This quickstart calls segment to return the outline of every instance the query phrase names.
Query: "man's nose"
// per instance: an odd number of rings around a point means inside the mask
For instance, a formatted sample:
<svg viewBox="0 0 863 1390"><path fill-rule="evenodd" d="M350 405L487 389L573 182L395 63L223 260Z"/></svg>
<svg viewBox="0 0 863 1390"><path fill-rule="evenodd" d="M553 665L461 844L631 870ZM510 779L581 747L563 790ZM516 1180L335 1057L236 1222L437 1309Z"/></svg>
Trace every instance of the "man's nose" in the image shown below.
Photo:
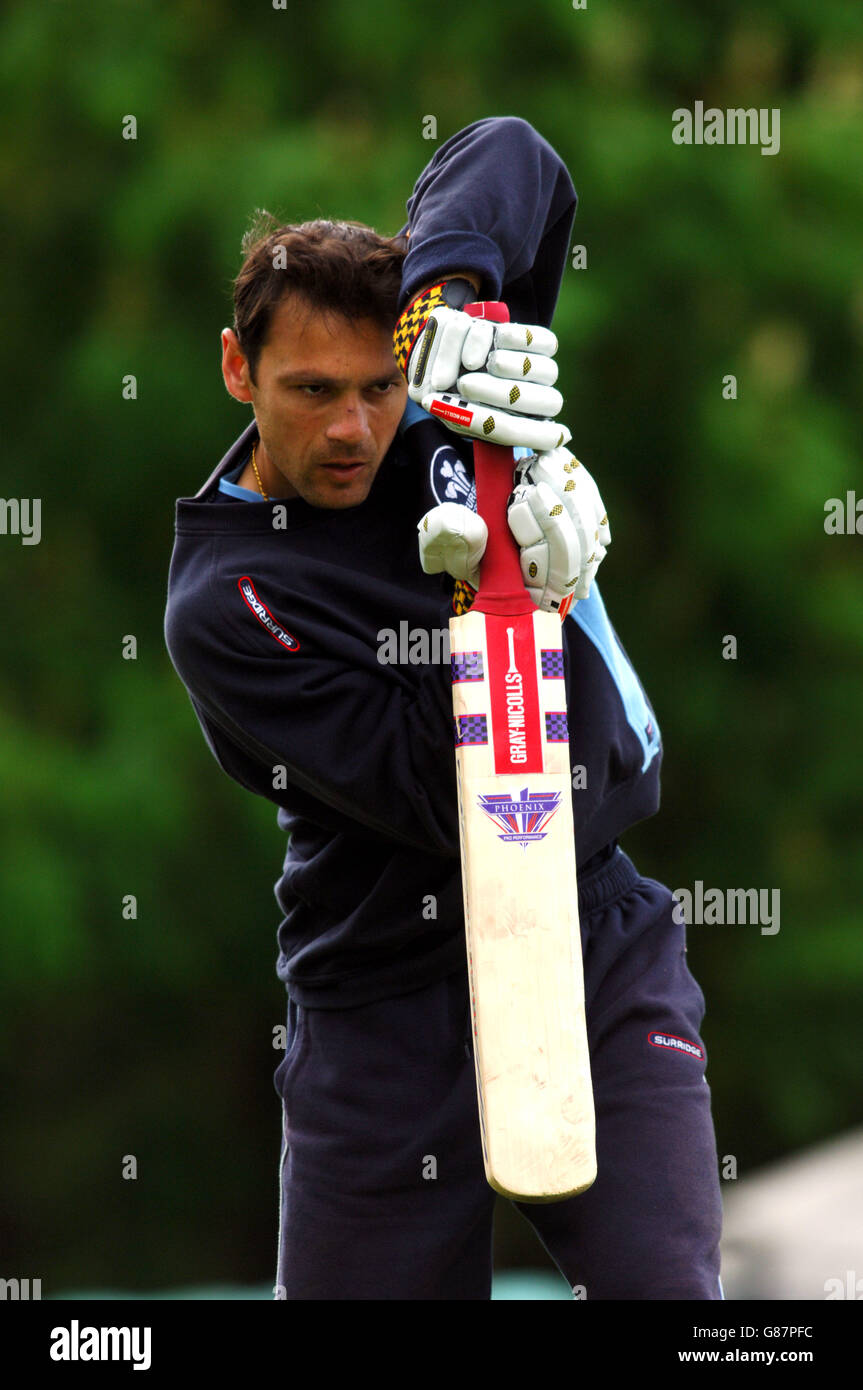
<svg viewBox="0 0 863 1390"><path fill-rule="evenodd" d="M328 427L326 433L328 438L346 443L359 442L367 438L370 432L366 406L359 396L347 398L340 402Z"/></svg>

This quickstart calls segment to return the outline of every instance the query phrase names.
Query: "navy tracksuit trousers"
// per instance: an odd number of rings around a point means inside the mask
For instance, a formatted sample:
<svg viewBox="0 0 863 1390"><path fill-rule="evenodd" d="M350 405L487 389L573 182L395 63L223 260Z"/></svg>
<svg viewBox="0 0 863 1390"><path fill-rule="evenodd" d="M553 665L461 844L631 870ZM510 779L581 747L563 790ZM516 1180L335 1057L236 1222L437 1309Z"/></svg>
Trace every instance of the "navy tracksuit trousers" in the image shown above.
<svg viewBox="0 0 863 1390"><path fill-rule="evenodd" d="M485 1182L479 1133L466 971L411 993L343 1011L310 1009L289 1002L287 1047L274 1077L283 1105L277 1298L298 1299L489 1299L491 1289L493 1192ZM558 1203L519 1205L577 1297L592 1300L711 1300L722 1298L719 1276L720 1194L704 1047L699 1034L704 1012L703 994L687 968L684 925L675 921L669 889L640 875L619 846L580 876L579 890L589 1037L596 1106L598 1177L588 1192Z"/></svg>

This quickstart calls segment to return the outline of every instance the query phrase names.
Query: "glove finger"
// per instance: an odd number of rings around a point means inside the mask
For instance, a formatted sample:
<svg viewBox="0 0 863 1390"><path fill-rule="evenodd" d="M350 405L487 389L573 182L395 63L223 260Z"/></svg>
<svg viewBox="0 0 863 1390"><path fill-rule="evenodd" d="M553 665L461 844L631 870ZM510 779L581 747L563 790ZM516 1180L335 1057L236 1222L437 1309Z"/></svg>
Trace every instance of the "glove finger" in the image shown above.
<svg viewBox="0 0 863 1390"><path fill-rule="evenodd" d="M485 369L493 376L535 382L542 385L553 386L557 379L559 371L557 363L551 358L532 354L507 351L494 351L489 354Z"/></svg>
<svg viewBox="0 0 863 1390"><path fill-rule="evenodd" d="M550 330L540 326L510 323L496 325L494 337L495 348L519 351L526 349L545 356L553 356L558 350L558 341L556 335Z"/></svg>
<svg viewBox="0 0 863 1390"><path fill-rule="evenodd" d="M531 591L536 590L540 597L546 586L548 573L548 547L544 540L541 543L522 549L520 558L522 575L526 587Z"/></svg>
<svg viewBox="0 0 863 1390"><path fill-rule="evenodd" d="M533 420L527 417L505 416L503 412L495 411L490 413L497 429L484 432L484 437L491 438L493 442L501 442L508 445L526 447L539 452L559 444L565 439L571 437L566 427L559 425L557 421ZM501 430L505 431L509 437L501 440Z"/></svg>
<svg viewBox="0 0 863 1390"><path fill-rule="evenodd" d="M529 547L543 540L543 531L532 510L529 499L529 488L520 485L515 490L509 503L507 511L508 524L513 535L521 548Z"/></svg>
<svg viewBox="0 0 863 1390"><path fill-rule="evenodd" d="M486 523L470 507L452 502L445 502L427 512L418 524L420 559L423 571L430 574L445 571L454 577L472 582L477 576L479 564L486 548L488 535Z"/></svg>
<svg viewBox="0 0 863 1390"><path fill-rule="evenodd" d="M563 501L569 514L584 535L587 554L596 543L605 548L611 543L611 536L606 510L594 478L569 449L562 447L533 458L520 460L518 477L534 483L543 482L550 486Z"/></svg>
<svg viewBox="0 0 863 1390"><path fill-rule="evenodd" d="M570 529L568 524L559 522L561 517L566 516L569 522L568 512L562 500L553 487L542 481L537 481L529 494L531 504L544 535L548 535L550 525L554 523L566 525L566 530Z"/></svg>
<svg viewBox="0 0 863 1390"><path fill-rule="evenodd" d="M421 405L428 412L443 421L454 432L509 447L526 447L539 453L561 445L571 438L571 433L566 426L547 420L533 420L527 417L519 417L475 403L450 393L430 394L422 398Z"/></svg>
<svg viewBox="0 0 863 1390"><path fill-rule="evenodd" d="M577 592L582 575L581 571L582 557L578 539L567 515L563 513L560 519L561 525L550 530L548 538L548 567L547 586L564 601L571 594L575 597L587 597L586 593L582 595Z"/></svg>
<svg viewBox="0 0 863 1390"><path fill-rule="evenodd" d="M459 377L456 384L459 392L471 401L501 407L510 412L529 414L542 417L554 417L563 407L563 396L553 387L537 385L530 382L519 383L494 377L486 373L468 373Z"/></svg>
<svg viewBox="0 0 863 1390"><path fill-rule="evenodd" d="M432 322L436 322L435 350L431 362L430 370L426 377L427 388L434 391L451 389L461 370L462 350L470 325L470 320L466 320L466 316L451 311L445 316L441 313L432 314L424 331L428 333Z"/></svg>
<svg viewBox="0 0 863 1390"><path fill-rule="evenodd" d="M583 494L580 485L584 477L589 477L576 458L566 448L554 452L562 456L549 476L542 475L562 498L569 514L575 521L584 514ZM595 515L595 505L592 497L586 505L591 518Z"/></svg>
<svg viewBox="0 0 863 1390"><path fill-rule="evenodd" d="M536 603L548 611L557 611L573 592L579 578L582 550L576 529L561 502L547 485L539 484L529 490L529 503L542 535L542 541L522 550L521 559L523 577L528 588L534 586L540 591Z"/></svg>
<svg viewBox="0 0 863 1390"><path fill-rule="evenodd" d="M607 513L595 480L586 468L573 458L573 464L576 470L573 475L574 490L567 493L566 501L572 508L572 514L581 521L589 538L589 550L599 545L603 552L612 539L608 523Z"/></svg>
<svg viewBox="0 0 863 1390"><path fill-rule="evenodd" d="M611 534L608 522L607 512L596 483L592 476L583 468L582 473L589 482L597 523L596 541L605 549L611 542Z"/></svg>
<svg viewBox="0 0 863 1390"><path fill-rule="evenodd" d="M548 564L546 585L564 600L575 590L583 564L583 539L564 506L551 487L544 483L538 483L530 500L535 509L543 508L546 515L540 521L547 544Z"/></svg>
<svg viewBox="0 0 863 1390"><path fill-rule="evenodd" d="M461 364L467 371L476 371L483 368L491 350L494 339L494 324L486 320L470 320L470 326L462 348L461 357Z"/></svg>
<svg viewBox="0 0 863 1390"><path fill-rule="evenodd" d="M596 550L591 558L585 564L579 577L579 581L573 591L573 596L577 601L588 597L591 584L598 568L605 554L604 550Z"/></svg>

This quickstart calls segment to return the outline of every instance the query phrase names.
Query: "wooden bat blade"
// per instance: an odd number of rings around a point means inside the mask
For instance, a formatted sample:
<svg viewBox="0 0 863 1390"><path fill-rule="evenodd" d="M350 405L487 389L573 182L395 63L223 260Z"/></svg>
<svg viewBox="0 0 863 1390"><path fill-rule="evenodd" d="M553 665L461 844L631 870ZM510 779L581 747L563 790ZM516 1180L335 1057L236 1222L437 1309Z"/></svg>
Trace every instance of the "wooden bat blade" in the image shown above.
<svg viewBox="0 0 863 1390"><path fill-rule="evenodd" d="M585 1190L596 1176L593 1096L586 1034L571 795L571 777L560 617L535 610L509 616L474 611L450 621L462 870L478 1097L486 1176L489 1184L503 1195L523 1201L557 1201Z"/></svg>

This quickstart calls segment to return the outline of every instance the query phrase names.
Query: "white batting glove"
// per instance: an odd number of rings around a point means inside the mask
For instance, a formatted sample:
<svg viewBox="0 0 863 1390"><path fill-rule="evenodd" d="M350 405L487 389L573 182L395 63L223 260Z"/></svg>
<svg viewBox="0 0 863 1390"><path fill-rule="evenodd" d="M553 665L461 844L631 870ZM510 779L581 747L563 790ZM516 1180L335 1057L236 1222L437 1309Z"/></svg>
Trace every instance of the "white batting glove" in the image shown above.
<svg viewBox="0 0 863 1390"><path fill-rule="evenodd" d="M459 433L505 445L544 449L561 440L561 432L547 428L550 420L560 412L564 400L553 384L559 372L552 356L557 349L556 335L542 327L475 319L462 311L441 306L432 311L410 354L406 372L409 396Z"/></svg>
<svg viewBox="0 0 863 1390"><path fill-rule="evenodd" d="M537 457L521 459L516 468L516 486L508 508L508 523L520 547L523 580L538 608L565 614L574 602L588 596L592 581L611 541L606 511L594 479L567 448L556 448Z"/></svg>
<svg viewBox="0 0 863 1390"><path fill-rule="evenodd" d="M456 579L465 580L476 590L479 583L479 564L487 546L488 532L486 524L480 516L464 504L446 501L432 509L423 517L418 526L420 560L423 571L430 574L446 572Z"/></svg>

